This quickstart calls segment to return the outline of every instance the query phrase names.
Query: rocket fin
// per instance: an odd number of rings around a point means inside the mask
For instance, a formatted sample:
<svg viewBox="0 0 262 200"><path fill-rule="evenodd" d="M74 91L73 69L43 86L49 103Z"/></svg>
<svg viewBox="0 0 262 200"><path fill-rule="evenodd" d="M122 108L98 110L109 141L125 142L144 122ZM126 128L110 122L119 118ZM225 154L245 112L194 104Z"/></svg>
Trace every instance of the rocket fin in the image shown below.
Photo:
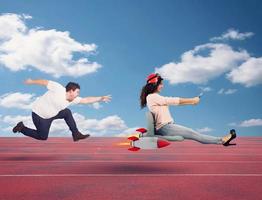
<svg viewBox="0 0 262 200"><path fill-rule="evenodd" d="M137 147L136 147L132 147L127 150L132 151L137 151L141 149Z"/></svg>
<svg viewBox="0 0 262 200"><path fill-rule="evenodd" d="M144 128L140 128L135 131L139 132L142 133L142 134L147 132L147 129Z"/></svg>
<svg viewBox="0 0 262 200"><path fill-rule="evenodd" d="M158 138L157 143L158 148L160 148L170 145L170 142L166 141L168 140L159 139Z"/></svg>
<svg viewBox="0 0 262 200"><path fill-rule="evenodd" d="M129 140L135 141L140 139L139 138L135 136L130 136L132 137L128 137L128 141Z"/></svg>

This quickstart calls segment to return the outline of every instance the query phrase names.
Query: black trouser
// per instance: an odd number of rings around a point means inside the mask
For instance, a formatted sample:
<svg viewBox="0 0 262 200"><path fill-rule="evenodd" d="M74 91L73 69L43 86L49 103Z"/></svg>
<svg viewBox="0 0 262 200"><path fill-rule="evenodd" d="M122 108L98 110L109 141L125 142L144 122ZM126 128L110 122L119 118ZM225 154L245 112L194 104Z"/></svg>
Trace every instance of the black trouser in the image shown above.
<svg viewBox="0 0 262 200"><path fill-rule="evenodd" d="M24 127L21 131L24 135L40 140L47 140L49 132L50 127L53 120L58 119L64 119L72 133L73 134L77 132L78 132L78 130L74 119L71 112L68 108L65 109L60 111L57 115L53 117L48 119L44 119L37 115L36 113L32 112L32 116L33 122L37 130L31 129L27 127Z"/></svg>

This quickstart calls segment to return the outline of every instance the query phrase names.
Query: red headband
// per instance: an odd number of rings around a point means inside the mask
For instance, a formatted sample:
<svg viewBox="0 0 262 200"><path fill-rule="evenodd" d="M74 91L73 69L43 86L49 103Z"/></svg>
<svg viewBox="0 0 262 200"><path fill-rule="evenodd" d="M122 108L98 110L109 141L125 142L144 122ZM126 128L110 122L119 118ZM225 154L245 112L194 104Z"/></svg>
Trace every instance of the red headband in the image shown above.
<svg viewBox="0 0 262 200"><path fill-rule="evenodd" d="M147 83L157 83L158 81L158 79L159 75L157 74L153 74L155 73L151 74L147 77Z"/></svg>

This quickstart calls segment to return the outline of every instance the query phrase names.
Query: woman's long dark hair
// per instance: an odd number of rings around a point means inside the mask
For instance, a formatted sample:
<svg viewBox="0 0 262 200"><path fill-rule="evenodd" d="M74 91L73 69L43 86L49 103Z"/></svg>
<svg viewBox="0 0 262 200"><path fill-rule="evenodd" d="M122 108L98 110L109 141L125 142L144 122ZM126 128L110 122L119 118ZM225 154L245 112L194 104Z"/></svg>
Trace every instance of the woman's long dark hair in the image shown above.
<svg viewBox="0 0 262 200"><path fill-rule="evenodd" d="M140 98L140 106L142 110L145 106L146 107L147 104L146 97L150 94L154 93L157 89L158 85L159 86L163 79L162 80L161 76L158 76L158 80L157 83L148 83L144 86L143 87L141 91Z"/></svg>

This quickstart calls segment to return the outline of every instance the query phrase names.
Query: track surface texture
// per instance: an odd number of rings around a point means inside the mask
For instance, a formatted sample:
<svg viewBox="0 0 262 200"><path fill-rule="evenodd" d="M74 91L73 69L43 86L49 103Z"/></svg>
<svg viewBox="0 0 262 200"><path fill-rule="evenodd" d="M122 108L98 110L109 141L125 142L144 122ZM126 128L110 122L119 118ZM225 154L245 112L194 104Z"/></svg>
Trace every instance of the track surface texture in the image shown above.
<svg viewBox="0 0 262 200"><path fill-rule="evenodd" d="M128 147L116 145L120 142L126 142L126 138L91 138L74 143L71 138L50 138L46 141L39 141L24 137L9 138L1 136L0 141L0 200L29 200L33 199L44 200L60 199L75 200L97 199L102 200L110 199L115 200L173 200L178 199L185 200L189 199L202 200L212 199L233 200L262 200L262 137L240 137L233 141L238 145L226 147L219 145L206 145L192 141L174 142L166 148L151 150L141 150L137 152L131 152L127 150Z"/></svg>

